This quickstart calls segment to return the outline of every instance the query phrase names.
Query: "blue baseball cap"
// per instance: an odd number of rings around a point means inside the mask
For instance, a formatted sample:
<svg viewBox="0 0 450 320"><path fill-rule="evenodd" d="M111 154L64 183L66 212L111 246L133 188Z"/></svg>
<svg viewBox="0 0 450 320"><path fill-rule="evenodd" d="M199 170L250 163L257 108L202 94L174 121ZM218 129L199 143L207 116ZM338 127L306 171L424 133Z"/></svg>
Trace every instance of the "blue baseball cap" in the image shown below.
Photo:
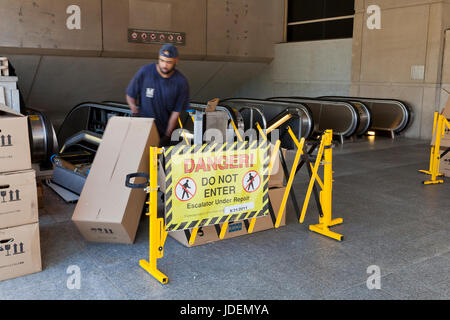
<svg viewBox="0 0 450 320"><path fill-rule="evenodd" d="M178 56L178 51L176 47L174 45L170 44L166 44L162 46L158 54L167 58L177 58Z"/></svg>

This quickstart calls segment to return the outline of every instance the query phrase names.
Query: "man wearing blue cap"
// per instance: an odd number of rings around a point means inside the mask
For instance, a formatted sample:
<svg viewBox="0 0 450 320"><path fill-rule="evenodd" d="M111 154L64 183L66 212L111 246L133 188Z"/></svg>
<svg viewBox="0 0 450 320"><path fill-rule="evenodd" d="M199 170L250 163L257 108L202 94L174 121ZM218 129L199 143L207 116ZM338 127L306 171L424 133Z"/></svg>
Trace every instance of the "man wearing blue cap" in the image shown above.
<svg viewBox="0 0 450 320"><path fill-rule="evenodd" d="M177 124L177 120L180 112L190 104L189 86L186 78L175 68L178 61L178 51L176 47L171 44L166 44L160 49L158 62L144 66L139 69L129 84L126 93L126 100L134 116L154 118L160 137L160 146L166 146L170 144L170 137ZM140 106L137 108L137 100L140 99Z"/></svg>

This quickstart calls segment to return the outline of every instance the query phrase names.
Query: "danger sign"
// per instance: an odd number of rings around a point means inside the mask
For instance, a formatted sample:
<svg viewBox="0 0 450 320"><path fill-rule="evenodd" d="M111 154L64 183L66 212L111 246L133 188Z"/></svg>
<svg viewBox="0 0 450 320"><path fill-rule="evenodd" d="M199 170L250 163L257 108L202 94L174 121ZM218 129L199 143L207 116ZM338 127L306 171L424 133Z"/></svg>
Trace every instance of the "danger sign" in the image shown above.
<svg viewBox="0 0 450 320"><path fill-rule="evenodd" d="M193 147L184 145L179 145L168 148L165 152L166 164L166 230L171 231L187 229L226 222L243 220L268 215L268 166L269 162L268 149L268 144L264 141L259 144L256 140L251 143L246 141L227 144L207 144Z"/></svg>

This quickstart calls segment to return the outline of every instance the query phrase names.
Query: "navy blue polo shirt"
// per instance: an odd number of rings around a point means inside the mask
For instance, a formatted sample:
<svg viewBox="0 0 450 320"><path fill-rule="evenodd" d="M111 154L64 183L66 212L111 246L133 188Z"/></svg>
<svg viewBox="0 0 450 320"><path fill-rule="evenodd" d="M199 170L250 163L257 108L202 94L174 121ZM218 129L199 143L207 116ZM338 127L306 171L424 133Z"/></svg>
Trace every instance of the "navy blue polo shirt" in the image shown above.
<svg viewBox="0 0 450 320"><path fill-rule="evenodd" d="M128 96L135 99L139 99L139 117L145 117L154 118L159 132L160 136L164 135L167 128L171 112L180 112L189 105L190 101L189 90L189 86L186 78L176 69L170 78L164 78L158 73L155 63L141 67L130 82L126 92Z"/></svg>

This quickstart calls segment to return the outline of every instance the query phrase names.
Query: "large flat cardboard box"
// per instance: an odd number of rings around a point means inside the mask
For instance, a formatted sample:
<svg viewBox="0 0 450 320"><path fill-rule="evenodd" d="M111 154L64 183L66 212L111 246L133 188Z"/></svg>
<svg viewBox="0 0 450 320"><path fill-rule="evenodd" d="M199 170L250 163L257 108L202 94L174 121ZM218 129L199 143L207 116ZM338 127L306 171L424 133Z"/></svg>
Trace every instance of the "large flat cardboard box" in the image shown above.
<svg viewBox="0 0 450 320"><path fill-rule="evenodd" d="M4 173L0 173L0 228L5 228L38 222L38 211L37 188L35 174L35 172L32 168L31 170L11 172Z"/></svg>
<svg viewBox="0 0 450 320"><path fill-rule="evenodd" d="M269 188L281 187L285 187L287 181L285 177L282 165L279 154L275 159L270 177L269 178ZM280 148L281 152L283 153L283 157L286 159L287 150L283 148ZM274 145L270 144L270 157L272 154L272 150L273 152Z"/></svg>
<svg viewBox="0 0 450 320"><path fill-rule="evenodd" d="M125 182L127 174L138 172L149 173L149 146L159 146L159 135L153 118L112 117L109 121L103 135L102 141L98 149L74 212L72 219L85 239L89 241L133 244L147 193L142 189L132 189L125 186ZM134 183L144 183L143 179Z"/></svg>
<svg viewBox="0 0 450 320"><path fill-rule="evenodd" d="M226 141L227 128L228 124L228 114L224 111L210 111L205 113L205 132L204 137L205 135L204 143L208 143L213 141L224 142Z"/></svg>
<svg viewBox="0 0 450 320"><path fill-rule="evenodd" d="M0 229L0 281L42 271L40 244L39 229L38 223L24 225L10 228Z"/></svg>
<svg viewBox="0 0 450 320"><path fill-rule="evenodd" d="M446 105L443 110L441 114L445 116L448 119L450 119L450 95L447 101Z"/></svg>
<svg viewBox="0 0 450 320"><path fill-rule="evenodd" d="M215 226L207 226L199 229L194 245L190 245L188 239L184 230L172 232L169 232L169 235L185 246L190 247L197 246L213 242L236 237L248 234L244 221L236 221L238 222L230 223L223 239L219 239ZM286 187L281 188L275 188L269 189L269 197L276 217L277 216ZM269 215L263 217L257 218L253 232L258 232L274 228L271 216ZM286 223L286 210L285 208L281 221L280 226L284 226ZM220 228L222 228L222 224L220 224Z"/></svg>
<svg viewBox="0 0 450 320"><path fill-rule="evenodd" d="M446 177L450 177L450 152L440 159L440 163L439 168L440 173L443 173ZM441 148L440 153L441 154L446 151L447 148Z"/></svg>
<svg viewBox="0 0 450 320"><path fill-rule="evenodd" d="M31 158L28 128L28 122L27 117L20 114L8 107L0 104L0 172L14 171L31 169Z"/></svg>
<svg viewBox="0 0 450 320"><path fill-rule="evenodd" d="M440 143L440 147L450 147L450 129L447 127L445 127L444 137L443 135L441 138ZM434 147L436 138L434 135L432 138L431 145L433 145ZM450 122L450 121L449 117L447 120Z"/></svg>
<svg viewBox="0 0 450 320"><path fill-rule="evenodd" d="M441 139L440 143L440 147L450 147L450 129L446 127L445 126L445 130L444 135ZM446 117L446 118L450 123L450 98L449 98L445 107L441 113L440 114ZM435 136L432 137L431 145L435 146Z"/></svg>

